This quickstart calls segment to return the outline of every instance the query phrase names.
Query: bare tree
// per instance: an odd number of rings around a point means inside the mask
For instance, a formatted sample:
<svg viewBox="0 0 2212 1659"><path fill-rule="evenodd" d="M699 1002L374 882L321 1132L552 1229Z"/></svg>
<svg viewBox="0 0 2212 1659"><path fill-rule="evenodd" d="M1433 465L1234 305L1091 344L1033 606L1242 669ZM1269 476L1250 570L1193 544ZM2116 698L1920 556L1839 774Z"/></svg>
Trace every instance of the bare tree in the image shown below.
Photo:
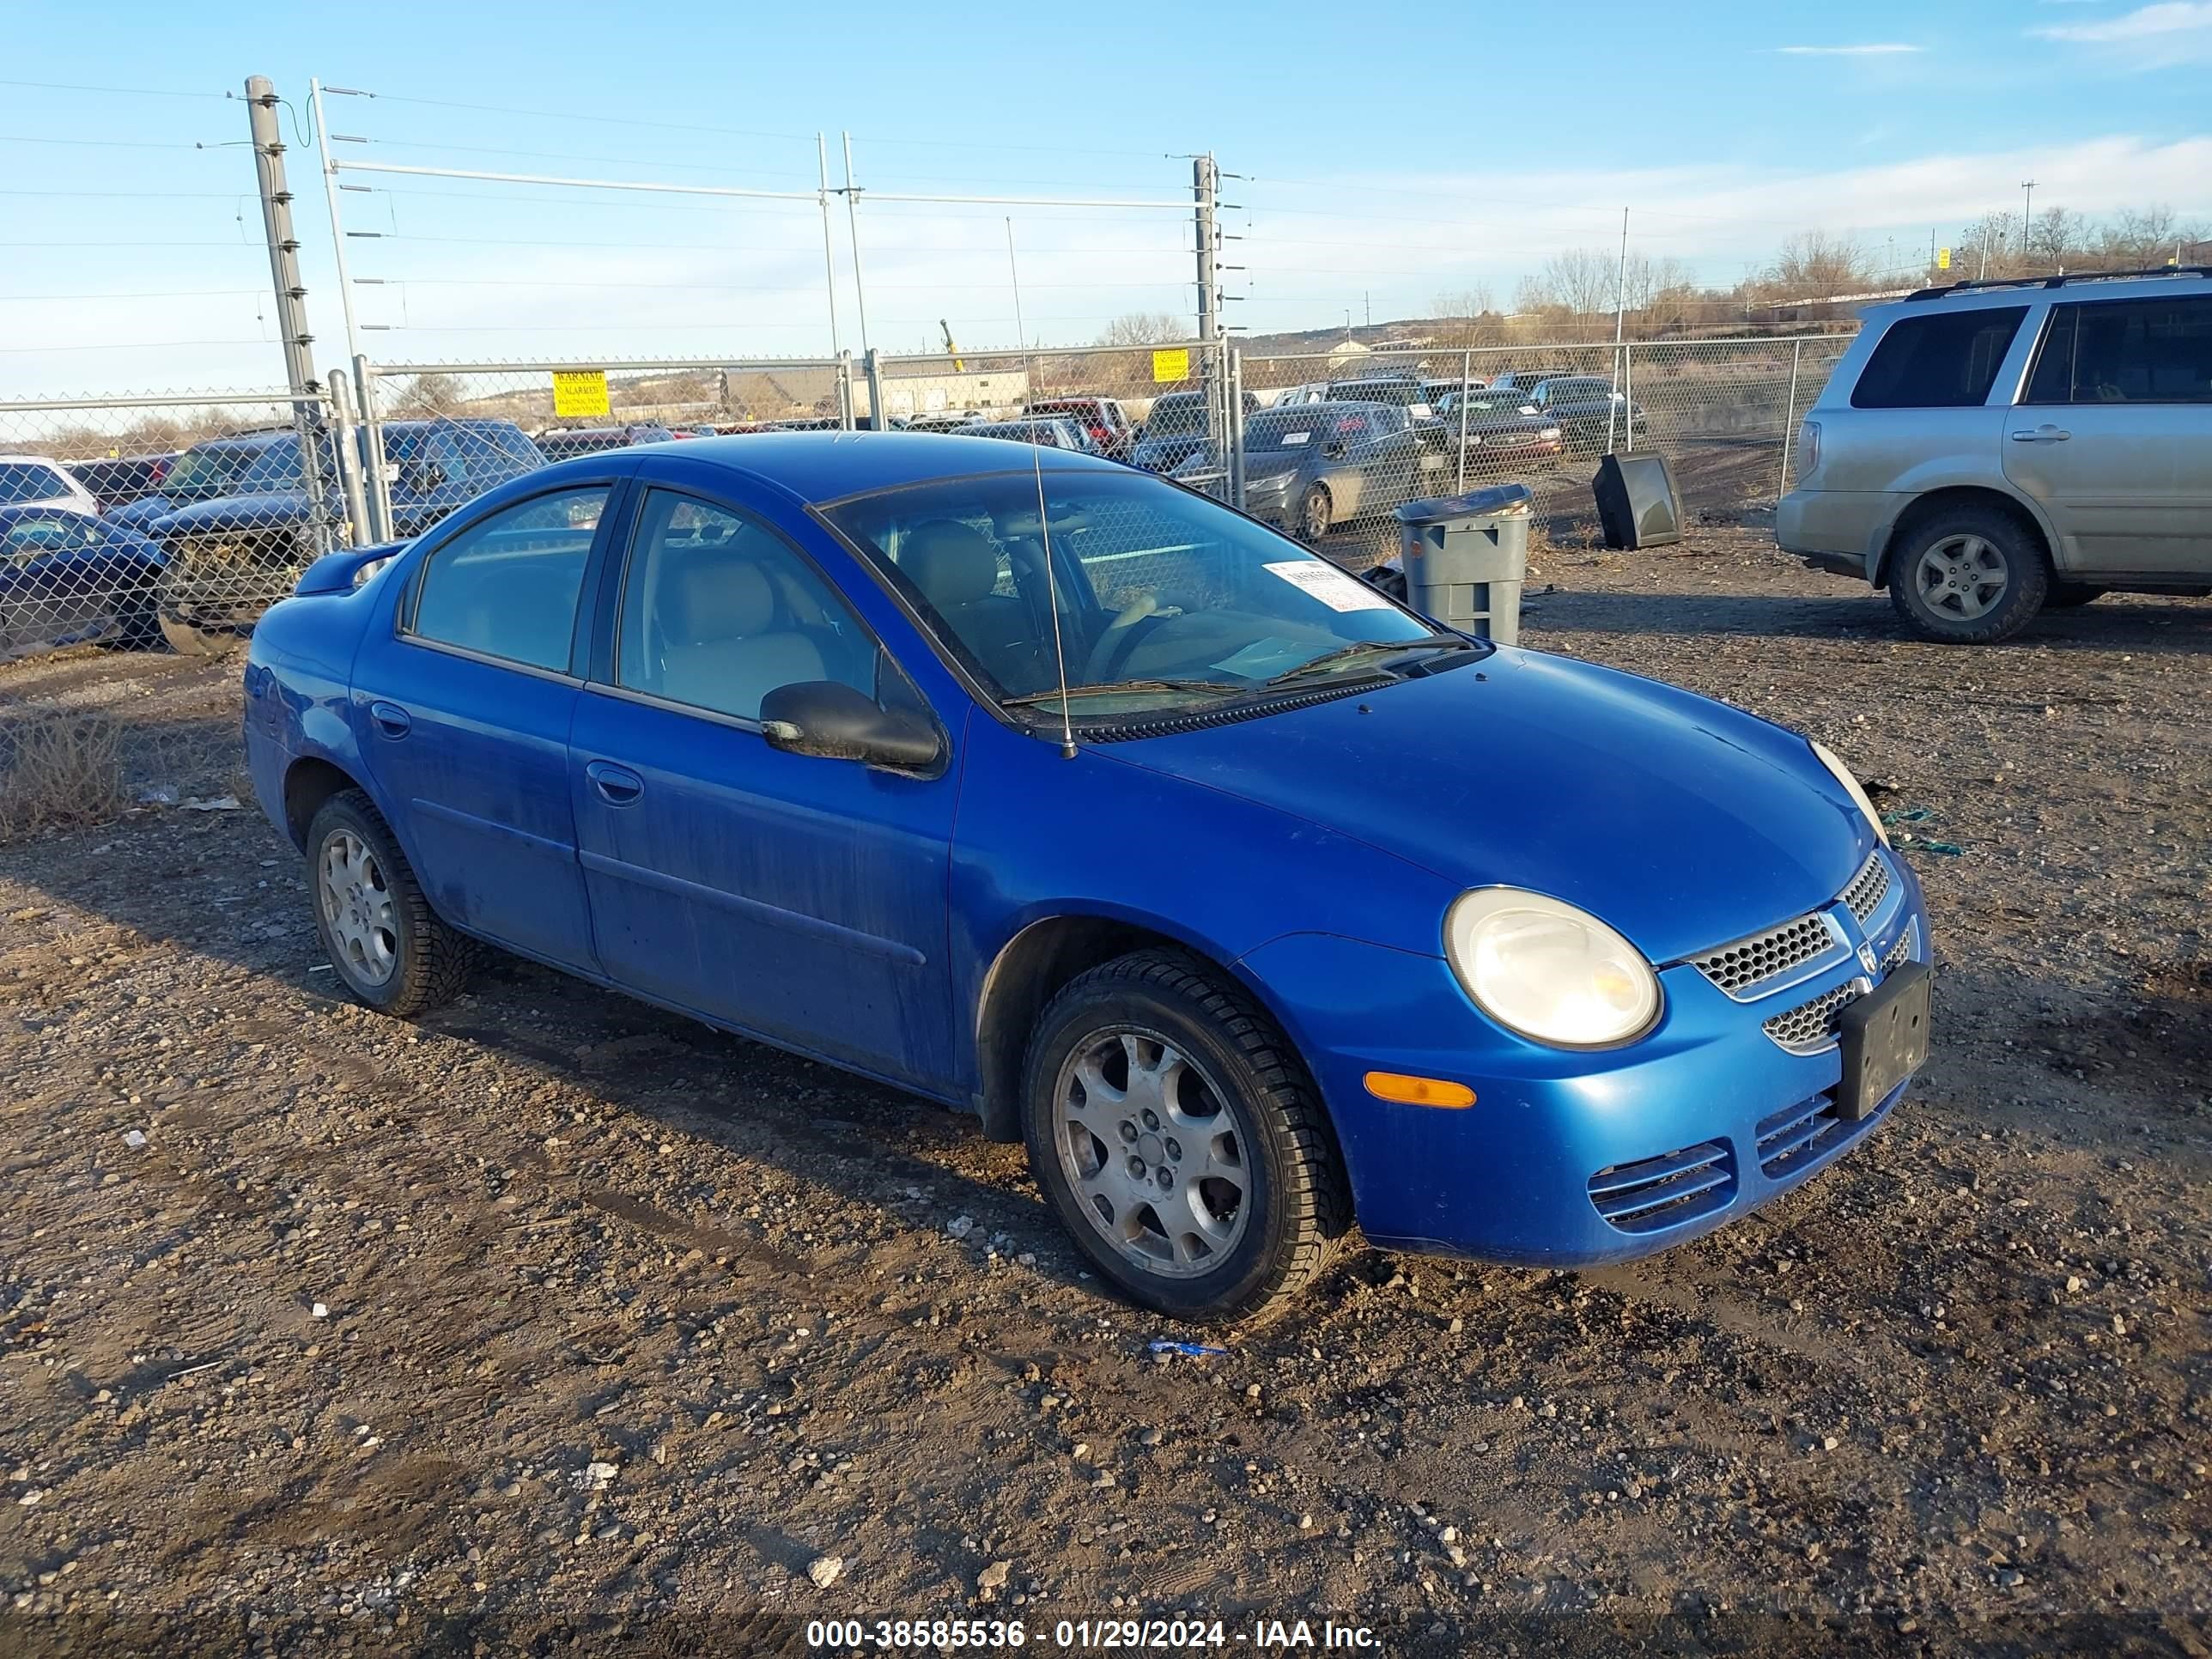
<svg viewBox="0 0 2212 1659"><path fill-rule="evenodd" d="M1789 237L1767 276L1778 298L1799 298L1809 301L1828 295L1864 291L1874 282L1867 252L1851 238L1820 230L1807 230Z"/></svg>
<svg viewBox="0 0 2212 1659"><path fill-rule="evenodd" d="M1182 319L1169 313L1140 313L1126 314L1112 320L1100 334L1096 343L1103 346L1143 346L1188 338L1192 331Z"/></svg>
<svg viewBox="0 0 2212 1659"><path fill-rule="evenodd" d="M1612 313L1616 303L1619 278L1617 260L1601 249L1574 249L1552 256L1536 273L1522 279L1516 290L1516 311L1541 313L1563 319L1583 319Z"/></svg>
<svg viewBox="0 0 2212 1659"><path fill-rule="evenodd" d="M1472 320L1480 319L1496 311L1492 290L1487 284L1478 283L1468 287L1437 295L1431 303L1437 317Z"/></svg>

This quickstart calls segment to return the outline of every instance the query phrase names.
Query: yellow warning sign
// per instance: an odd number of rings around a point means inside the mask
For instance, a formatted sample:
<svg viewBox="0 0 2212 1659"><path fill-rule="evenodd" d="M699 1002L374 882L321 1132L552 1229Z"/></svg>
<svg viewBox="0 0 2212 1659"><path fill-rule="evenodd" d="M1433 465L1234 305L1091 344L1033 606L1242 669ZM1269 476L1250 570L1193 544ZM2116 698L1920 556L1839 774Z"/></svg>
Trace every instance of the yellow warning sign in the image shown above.
<svg viewBox="0 0 2212 1659"><path fill-rule="evenodd" d="M1952 260L1951 257L1952 252L1949 247L1942 247L1938 250L1936 265L1938 270L1947 270L1951 268Z"/></svg>
<svg viewBox="0 0 2212 1659"><path fill-rule="evenodd" d="M553 371L552 375L554 415L556 418L607 417L611 414L607 377L603 369L581 371Z"/></svg>
<svg viewBox="0 0 2212 1659"><path fill-rule="evenodd" d="M1171 383L1188 379L1190 372L1190 355L1188 348L1165 349L1152 351L1152 379L1157 383Z"/></svg>

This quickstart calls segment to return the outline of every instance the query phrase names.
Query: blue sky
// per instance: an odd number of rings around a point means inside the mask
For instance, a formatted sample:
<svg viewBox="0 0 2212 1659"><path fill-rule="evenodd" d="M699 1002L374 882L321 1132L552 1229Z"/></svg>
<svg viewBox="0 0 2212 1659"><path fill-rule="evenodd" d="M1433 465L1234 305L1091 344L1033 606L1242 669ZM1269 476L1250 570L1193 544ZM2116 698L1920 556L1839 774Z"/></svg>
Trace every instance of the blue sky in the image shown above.
<svg viewBox="0 0 2212 1659"><path fill-rule="evenodd" d="M878 191L1182 199L1191 151L1211 148L1231 173L1231 319L1265 330L1422 313L1437 294L1483 283L1500 298L1553 251L1613 246L1626 203L1636 250L1728 283L1802 229L1847 234L1903 266L1984 210L2019 210L2021 179L2038 179L2037 204L2096 212L2154 202L2212 217L2212 0L1677 6L1218 3L1211 8L874 3L810 8L420 4L257 9L110 2L96 11L18 0L0 66L0 199L9 228L0 283L0 395L266 383L276 376L242 105L222 98L253 71L271 76L303 126L309 77L380 94L330 100L341 156L408 164L809 191L817 132L853 132L860 183ZM813 353L830 346L820 218L812 203L756 203L356 175L345 203L353 264L364 344L386 361ZM872 342L890 349L932 343L941 316L968 346L1011 343L1019 272L1023 338L1087 341L1115 314L1191 307L1188 216L1168 210L867 204L860 224ZM344 337L313 145L290 154L321 362L341 362ZM835 224L842 345L859 343L845 220Z"/></svg>

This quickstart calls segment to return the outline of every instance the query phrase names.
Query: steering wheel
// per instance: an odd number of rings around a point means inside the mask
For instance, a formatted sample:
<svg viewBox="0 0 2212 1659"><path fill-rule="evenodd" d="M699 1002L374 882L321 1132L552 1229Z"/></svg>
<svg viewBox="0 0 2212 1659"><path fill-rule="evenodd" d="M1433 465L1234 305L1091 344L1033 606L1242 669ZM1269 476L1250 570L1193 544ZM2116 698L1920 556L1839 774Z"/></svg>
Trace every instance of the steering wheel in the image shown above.
<svg viewBox="0 0 2212 1659"><path fill-rule="evenodd" d="M1139 629L1139 624L1150 621L1155 625L1181 613L1179 607L1162 607L1153 595L1146 593L1123 607L1108 623L1089 653L1083 672L1085 684L1102 684L1121 665L1142 634L1151 632L1150 629Z"/></svg>

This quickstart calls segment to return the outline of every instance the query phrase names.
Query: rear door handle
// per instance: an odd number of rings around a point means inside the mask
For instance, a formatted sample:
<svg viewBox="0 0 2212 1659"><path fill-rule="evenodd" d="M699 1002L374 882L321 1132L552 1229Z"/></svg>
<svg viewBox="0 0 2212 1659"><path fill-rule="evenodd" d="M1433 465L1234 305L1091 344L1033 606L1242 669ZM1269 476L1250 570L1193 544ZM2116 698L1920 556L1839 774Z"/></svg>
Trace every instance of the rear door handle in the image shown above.
<svg viewBox="0 0 2212 1659"><path fill-rule="evenodd" d="M593 761L585 767L585 775L601 798L611 805L624 806L634 804L641 799L643 792L643 779L628 769L604 761Z"/></svg>
<svg viewBox="0 0 2212 1659"><path fill-rule="evenodd" d="M2069 431L2047 424L2035 429L2014 429L2009 434L2012 441L2048 443L2069 441L2071 435Z"/></svg>
<svg viewBox="0 0 2212 1659"><path fill-rule="evenodd" d="M404 738L411 730L411 717L404 708L386 701L377 701L371 703L368 709L370 719L380 735L395 739Z"/></svg>

